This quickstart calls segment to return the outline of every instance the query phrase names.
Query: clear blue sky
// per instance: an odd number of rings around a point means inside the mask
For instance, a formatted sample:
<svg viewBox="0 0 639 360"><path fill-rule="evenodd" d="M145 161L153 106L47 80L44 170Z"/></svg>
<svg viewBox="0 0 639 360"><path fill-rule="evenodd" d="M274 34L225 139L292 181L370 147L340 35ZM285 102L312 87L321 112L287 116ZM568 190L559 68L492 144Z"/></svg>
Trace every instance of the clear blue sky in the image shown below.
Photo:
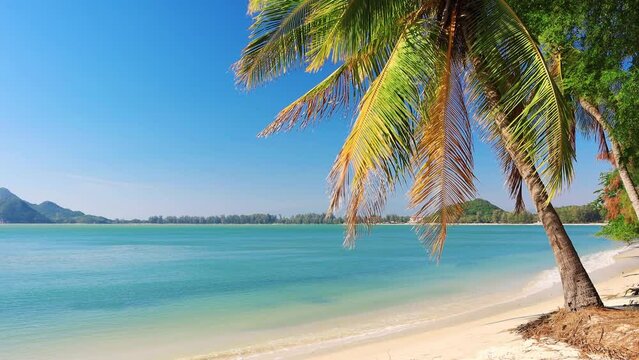
<svg viewBox="0 0 639 360"><path fill-rule="evenodd" d="M35 1L0 1L0 184L32 203L50 199L64 206L114 218L147 217L151 215L203 215L262 212L281 214L325 210L327 203L326 175L352 120L341 117L329 119L313 129L258 140L255 135L284 106L304 92L320 75L294 73L248 94L236 88L230 67L246 42L250 22L244 1L203 0L199 1L120 1ZM559 204L585 203L594 199L599 173L609 166L594 160L596 147L580 138L577 174L572 190L555 201ZM479 195L509 210L513 206L503 190L503 179L489 147L476 144L476 161ZM388 212L408 214L402 192L389 203Z"/></svg>

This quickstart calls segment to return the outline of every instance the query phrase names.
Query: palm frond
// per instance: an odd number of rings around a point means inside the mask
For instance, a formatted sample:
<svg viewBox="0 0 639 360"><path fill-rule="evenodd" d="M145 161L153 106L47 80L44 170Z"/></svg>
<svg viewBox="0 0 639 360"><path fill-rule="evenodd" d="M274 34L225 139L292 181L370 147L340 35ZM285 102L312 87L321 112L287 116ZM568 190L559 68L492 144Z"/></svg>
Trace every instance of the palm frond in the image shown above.
<svg viewBox="0 0 639 360"><path fill-rule="evenodd" d="M485 5L469 15L470 50L473 55L482 58L483 70L488 74L490 82L502 85L503 92L498 109L510 117L509 131L518 142L514 146L526 153L539 170L545 181L550 201L563 187L570 183L573 173L574 148L570 134L574 123L574 117L559 87L555 82L540 50L522 22L507 4L502 0L488 0ZM509 87L503 87L504 82L512 80Z"/></svg>
<svg viewBox="0 0 639 360"><path fill-rule="evenodd" d="M359 101L367 86L380 72L390 55L387 47L377 47L373 45L368 49L350 57L331 74L312 89L282 110L271 124L261 132L258 136L266 136L282 130L291 130L298 122L301 129L318 119L329 116L338 109L349 108L351 104Z"/></svg>
<svg viewBox="0 0 639 360"><path fill-rule="evenodd" d="M313 9L314 4L321 0L264 0L249 2L250 8L259 10L251 27L250 43L243 49L241 59L233 65L238 83L250 89L264 82L272 79L286 72L289 68L301 65L304 60L310 38L309 31L313 26L307 20Z"/></svg>
<svg viewBox="0 0 639 360"><path fill-rule="evenodd" d="M472 109L473 116L479 126L478 129L481 135L483 141L491 145L497 157L500 161L502 171L505 177L505 184L509 192L510 197L515 201L514 212L519 213L525 211L525 203L523 197L523 177L514 160L513 155L507 150L506 145L499 126L495 120L498 110L487 100L486 91L486 79L481 69L474 69L474 71L467 71L465 82L466 86L465 97L467 102ZM507 88L508 80L494 86L500 85ZM474 65L479 65L477 60Z"/></svg>
<svg viewBox="0 0 639 360"><path fill-rule="evenodd" d="M421 237L431 248L431 255L440 257L446 239L448 224L456 222L463 213L463 204L474 197L476 191L474 185L471 127L463 95L462 73L463 65L455 60L455 16L453 15L448 31L448 44L444 61L441 65L440 76L434 98L432 102L426 101L420 125L417 130L419 142L417 148L417 170L413 186L410 191L410 201L411 207L417 208L416 216L422 225L421 230Z"/></svg>
<svg viewBox="0 0 639 360"><path fill-rule="evenodd" d="M259 12L265 5L269 0L249 0L248 3L248 12L249 14L253 14Z"/></svg>
<svg viewBox="0 0 639 360"><path fill-rule="evenodd" d="M432 74L435 45L431 39L424 35L423 27L415 24L409 24L394 46L387 62L379 75L374 80L360 102L358 115L329 175L332 193L329 209L330 214L347 198L346 219L347 227L345 246L353 246L357 233L357 224L379 214L385 202L387 193L393 190L396 184L405 180L411 169L411 158L414 152L415 144L413 134L415 123L415 112L420 103L420 84L424 82L424 74ZM350 188L350 196L346 195Z"/></svg>
<svg viewBox="0 0 639 360"><path fill-rule="evenodd" d="M589 112L585 111L579 102L576 102L575 109L577 129L581 132L584 137L588 138L594 138L598 145L598 151L597 158L600 160L606 160L614 164L614 158L611 154L610 148L609 148L605 131L603 127Z"/></svg>
<svg viewBox="0 0 639 360"><path fill-rule="evenodd" d="M324 65L327 59L332 58L333 63L343 60L357 53L368 44L373 41L384 43L395 43L403 28L402 22L406 20L406 16L419 9L421 1L407 0L396 0L392 1L382 0L325 0L324 13L330 13L332 21L323 23L321 27L317 26L314 32L314 37L309 49L307 71L317 71Z"/></svg>
<svg viewBox="0 0 639 360"><path fill-rule="evenodd" d="M502 141L499 141L493 145L501 163L502 170L506 178L506 182L505 184L509 192L509 195L515 202L514 212L518 214L525 211L525 203L523 197L523 178L511 155L506 150Z"/></svg>

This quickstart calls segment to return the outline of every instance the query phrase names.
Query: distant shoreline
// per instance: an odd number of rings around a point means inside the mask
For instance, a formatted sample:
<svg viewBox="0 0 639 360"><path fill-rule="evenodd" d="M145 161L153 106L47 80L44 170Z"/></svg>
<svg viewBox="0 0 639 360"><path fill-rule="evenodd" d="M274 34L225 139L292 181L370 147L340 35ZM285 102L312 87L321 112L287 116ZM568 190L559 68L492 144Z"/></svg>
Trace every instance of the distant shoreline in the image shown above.
<svg viewBox="0 0 639 360"><path fill-rule="evenodd" d="M0 223L0 226L7 225L38 225L61 226L85 226L89 225L102 226L182 226L290 226L309 225L316 226L320 225L325 226L342 226L346 224L317 224L313 223L309 224L274 223L266 224L253 224L249 223L243 224L234 224L230 223L224 224L209 224L187 223L182 223L178 224L174 223ZM543 226L542 223L535 223L453 223L447 225L449 226ZM420 224L414 223L378 223L371 226L415 226ZM563 226L604 226L608 223L564 223Z"/></svg>
<svg viewBox="0 0 639 360"><path fill-rule="evenodd" d="M119 218L111 219L65 208L51 201L46 201L36 204L22 199L5 188L0 188L0 224L145 224L206 225L268 225L272 224L291 225L334 225L343 224L345 219L334 214L307 212L285 216L267 213L239 214L201 216L185 215L160 215L150 216L145 219L134 218L129 220ZM457 219L459 223L450 225L534 225L538 219L535 214L525 211L520 213L516 213L504 210L486 200L480 198L463 203L464 213ZM575 205L556 208L558 215L568 223L586 224L592 221L599 225L604 219L602 215L591 203L590 205ZM368 220L377 225L414 225L414 218L408 215L388 214L368 217Z"/></svg>

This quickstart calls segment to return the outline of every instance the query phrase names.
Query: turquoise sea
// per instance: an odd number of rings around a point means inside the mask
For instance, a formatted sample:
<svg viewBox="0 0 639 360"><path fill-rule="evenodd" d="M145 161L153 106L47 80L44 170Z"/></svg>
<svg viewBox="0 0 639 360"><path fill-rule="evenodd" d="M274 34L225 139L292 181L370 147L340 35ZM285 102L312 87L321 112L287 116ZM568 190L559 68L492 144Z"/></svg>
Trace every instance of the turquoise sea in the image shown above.
<svg viewBox="0 0 639 360"><path fill-rule="evenodd" d="M250 346L254 349L274 349L280 344L302 344L313 339L317 341L382 326L396 326L406 320L390 309L416 309L427 318L436 318L472 296L489 296L500 291L513 293L543 289L555 280L549 270L555 263L542 227L537 226L457 226L452 228L440 263L433 263L409 226L376 226L372 233L360 239L354 251L341 248L343 227L335 225L248 225L228 226L122 225L1 225L0 232L0 359L123 359L134 358L165 359L217 352ZM619 244L596 237L598 226L570 226L568 230L579 252L591 266L598 266ZM358 326L371 318L370 324Z"/></svg>

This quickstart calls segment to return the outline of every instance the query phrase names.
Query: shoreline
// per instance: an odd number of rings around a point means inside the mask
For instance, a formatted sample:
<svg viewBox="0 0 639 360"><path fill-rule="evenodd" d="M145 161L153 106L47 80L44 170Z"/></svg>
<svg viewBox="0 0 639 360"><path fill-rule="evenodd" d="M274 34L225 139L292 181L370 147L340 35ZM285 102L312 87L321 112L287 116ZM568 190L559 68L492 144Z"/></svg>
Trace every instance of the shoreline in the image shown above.
<svg viewBox="0 0 639 360"><path fill-rule="evenodd" d="M558 309L563 306L563 297L551 291L537 293L525 298L517 299L489 307L470 314L448 324L441 324L441 328L416 330L397 334L384 338L322 351L314 351L305 355L291 357L292 359L335 360L384 358L401 359L540 359L557 358L580 359L580 353L565 345L561 345L549 350L542 344L524 340L510 330L541 315ZM607 267L593 272L591 276L606 306L620 306L619 296L636 280L624 275L639 273L639 246L633 245L615 256L615 263Z"/></svg>
<svg viewBox="0 0 639 360"><path fill-rule="evenodd" d="M257 347L249 351L245 348L181 358L196 360L221 359L312 359L316 360L343 359L455 359L502 359L481 353L493 353L501 351L516 352L518 347L526 346L529 352L531 345L509 331L511 329L540 315L557 309L563 305L560 286L556 285L527 294L525 287L512 294L500 293L490 299L486 296L465 300L469 302L476 300L475 307L467 310L424 321L370 333L346 335L342 337L321 340L317 342L277 347L273 344ZM614 262L604 267L591 271L591 276L604 301L608 305L612 293L618 294L630 279L618 275L628 271L639 272L639 245L632 245L623 248L614 255ZM571 348L561 348L557 351L571 352ZM569 358L566 352L556 356ZM372 318L380 314L367 314ZM521 357L506 357L503 359L512 359ZM497 348L505 345L505 349Z"/></svg>

